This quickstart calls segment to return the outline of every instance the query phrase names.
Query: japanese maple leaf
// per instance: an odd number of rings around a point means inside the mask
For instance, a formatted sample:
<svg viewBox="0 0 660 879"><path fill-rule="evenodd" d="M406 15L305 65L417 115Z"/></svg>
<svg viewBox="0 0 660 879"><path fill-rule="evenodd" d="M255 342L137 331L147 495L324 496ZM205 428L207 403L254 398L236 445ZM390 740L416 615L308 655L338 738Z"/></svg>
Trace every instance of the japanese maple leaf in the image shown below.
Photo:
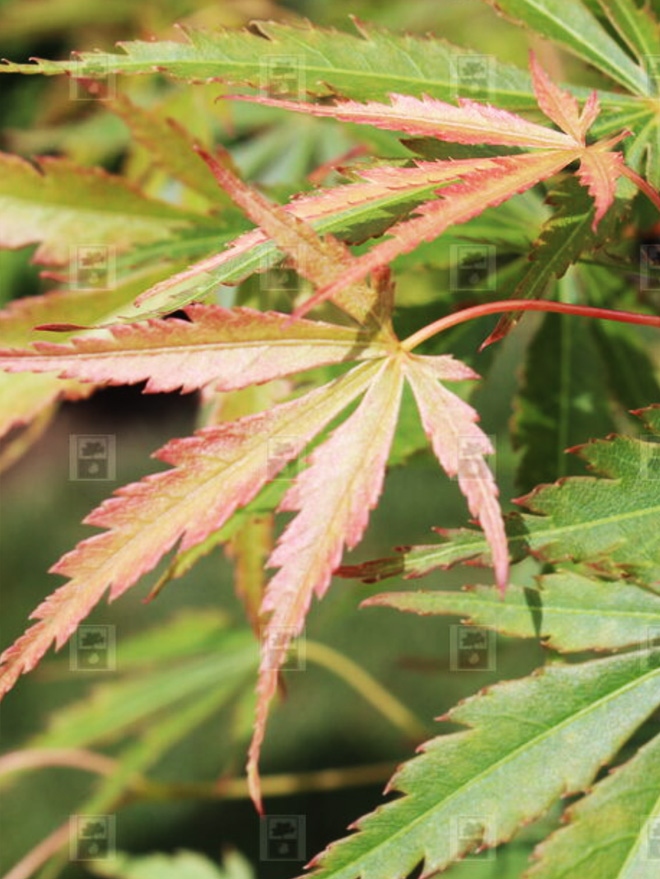
<svg viewBox="0 0 660 879"><path fill-rule="evenodd" d="M52 373L102 385L147 381L146 392L205 387L235 390L325 364L356 363L344 375L303 395L259 413L205 428L191 437L172 441L156 455L174 467L119 490L85 520L107 530L82 542L51 569L71 579L33 612L38 622L0 657L0 693L7 691L20 674L31 669L53 642L59 647L109 588L111 600L124 592L176 545L182 552L202 543L250 501L353 403L357 407L312 453L307 466L292 482L278 509L295 513L267 562L278 570L266 586L261 611L269 616L263 636L255 727L247 773L253 799L260 806L258 760L270 706L277 689L278 675L291 641L302 630L313 595L322 598L345 549L357 546L380 495L404 386L407 381L417 402L423 427L443 468L458 484L491 546L496 581L503 592L508 580L508 551L495 481L484 460L494 449L477 424L477 412L441 383L476 378L474 371L447 355L431 357L412 354L412 344L398 341L391 327L392 288L387 273L377 274L371 284L360 280L334 298L360 324L354 328L307 320L292 320L290 315L199 305L188 308L188 320L154 320L114 327L109 334L81 336L62 345L40 342L29 348L0 351L0 369ZM320 239L308 224L263 197L237 178L227 164L202 154L225 190L317 286L333 282L355 259L336 238Z"/></svg>
<svg viewBox="0 0 660 879"><path fill-rule="evenodd" d="M456 106L425 96L421 98L392 93L389 104L375 102L361 103L349 100L323 105L255 96L236 96L241 99L321 116L462 144L482 144L520 147L531 151L517 155L496 156L486 160L443 161L426 163L417 169L380 169L381 181L386 174L393 182L399 173L403 182L405 170L437 176L443 174L455 181L437 190L438 197L419 206L412 218L398 222L388 230L389 237L358 258L333 282L323 287L294 313L300 315L325 298L332 297L401 254L411 251L421 242L433 240L451 226L463 223L559 172L579 159L578 178L594 198L596 209L593 224L595 229L614 199L616 182L621 175L627 175L660 206L660 199L647 183L624 164L622 155L610 150L627 132L608 140L587 145L587 132L600 112L596 92L588 98L580 112L576 99L551 81L531 53L530 62L534 90L540 109L561 131L533 123L513 113L462 98Z"/></svg>

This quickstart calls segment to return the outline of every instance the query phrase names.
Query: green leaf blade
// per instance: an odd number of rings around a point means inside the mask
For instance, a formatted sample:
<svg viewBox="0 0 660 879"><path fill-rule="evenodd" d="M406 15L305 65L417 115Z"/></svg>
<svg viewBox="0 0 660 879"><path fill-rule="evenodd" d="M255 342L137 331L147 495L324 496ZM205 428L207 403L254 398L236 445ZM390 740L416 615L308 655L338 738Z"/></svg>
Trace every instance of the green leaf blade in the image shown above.
<svg viewBox="0 0 660 879"><path fill-rule="evenodd" d="M569 811L570 824L553 835L537 849L536 855L539 860L527 875L529 879L601 879L606 876L618 879L654 879L658 874L657 830L660 820L660 736L656 736L635 757L597 785L593 792Z"/></svg>
<svg viewBox="0 0 660 879"><path fill-rule="evenodd" d="M636 94L643 95L647 90L645 73L630 58L609 35L596 18L579 0L571 0L570 5L560 0L487 0L496 8L515 21L526 25L546 38L552 39L588 63L592 64L615 81Z"/></svg>
<svg viewBox="0 0 660 879"><path fill-rule="evenodd" d="M424 591L380 594L366 600L361 606L388 606L402 611L423 614L460 615L468 624L492 629L506 635L525 638L541 638L547 646L562 652L613 649L647 643L653 626L660 630L660 597L624 581L608 582L588 578L574 572L562 571L540 578L540 588L524 588L510 583L503 601L490 586L469 587L463 591Z"/></svg>
<svg viewBox="0 0 660 879"><path fill-rule="evenodd" d="M478 845L493 846L506 839L523 823L542 813L560 796L586 789L598 772L660 701L660 670L645 670L640 653L573 665L553 665L528 678L499 685L459 705L446 719L469 726L470 731L439 737L423 745L423 753L402 767L389 786L406 794L355 823L358 833L332 845L312 862L317 879L401 879L423 860L425 877L441 869ZM456 838L456 819L464 815L482 825L471 844Z"/></svg>

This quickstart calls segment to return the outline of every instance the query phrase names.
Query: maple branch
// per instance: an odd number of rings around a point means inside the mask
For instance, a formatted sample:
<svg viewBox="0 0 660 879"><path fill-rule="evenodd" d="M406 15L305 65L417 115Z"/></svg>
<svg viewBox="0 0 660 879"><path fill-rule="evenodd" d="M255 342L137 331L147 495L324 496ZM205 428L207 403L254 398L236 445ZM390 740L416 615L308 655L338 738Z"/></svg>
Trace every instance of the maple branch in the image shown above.
<svg viewBox="0 0 660 879"><path fill-rule="evenodd" d="M306 657L328 669L341 678L361 695L391 722L414 740L427 738L428 731L407 707L397 699L376 680L360 666L336 650L317 642L306 640Z"/></svg>
<svg viewBox="0 0 660 879"><path fill-rule="evenodd" d="M34 748L26 750L11 751L0 758L0 776L13 772L52 766L75 768L86 771L104 775L110 775L117 770L119 764L117 760L86 749L74 748Z"/></svg>
<svg viewBox="0 0 660 879"><path fill-rule="evenodd" d="M463 309L446 316L424 327L407 338L400 344L403 350L410 351L427 339L449 328L484 315L517 311L541 311L561 313L656 327L660 329L660 316L650 315L583 305L579 305L543 300L518 300L512 299L489 302ZM491 342L487 339L480 347L480 351Z"/></svg>
<svg viewBox="0 0 660 879"><path fill-rule="evenodd" d="M70 820L68 820L30 850L16 865L3 875L2 879L30 879L41 866L66 845L70 831Z"/></svg>
<svg viewBox="0 0 660 879"><path fill-rule="evenodd" d="M262 793L266 796L289 796L296 793L325 791L385 782L390 778L397 765L397 762L388 761L378 763L347 767L322 769L295 773L283 773L267 775L261 779ZM246 777L224 778L214 783L170 783L150 782L135 792L135 801L156 800L164 801L179 799L246 799L250 797L249 783Z"/></svg>

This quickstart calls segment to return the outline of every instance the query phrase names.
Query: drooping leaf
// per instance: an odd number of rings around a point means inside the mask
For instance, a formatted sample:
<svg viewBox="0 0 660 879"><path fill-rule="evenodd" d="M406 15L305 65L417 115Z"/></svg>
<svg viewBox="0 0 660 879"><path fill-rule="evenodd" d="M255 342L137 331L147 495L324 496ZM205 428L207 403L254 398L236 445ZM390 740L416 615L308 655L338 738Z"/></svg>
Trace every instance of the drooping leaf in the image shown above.
<svg viewBox="0 0 660 879"><path fill-rule="evenodd" d="M438 737L423 745L422 754L402 766L387 788L403 795L354 823L355 834L335 843L312 861L312 876L322 879L403 879L421 862L426 877L478 847L491 847L510 838L518 827L545 812L558 797L587 789L603 763L608 762L637 727L654 711L660 701L660 669L643 661L648 650L577 665L554 664L527 678L497 685L457 706L445 718L470 729ZM467 833L461 819L472 821L471 833Z"/></svg>
<svg viewBox="0 0 660 879"><path fill-rule="evenodd" d="M503 602L491 587L470 586L461 591L417 591L379 594L363 601L362 607L383 606L424 615L437 614L461 616L463 623L493 629L503 634L523 638L541 638L547 646L562 652L611 649L649 643L649 633L653 627L660 627L660 597L625 581L608 582L585 577L574 572L562 571L539 578L539 588L509 586Z"/></svg>
<svg viewBox="0 0 660 879"><path fill-rule="evenodd" d="M492 443L475 422L478 417L474 409L438 383L437 378L473 378L472 371L460 367L455 371L443 369L444 365L434 358L425 359L413 356L407 370L407 375L418 405L424 429L431 442L435 453L448 475L457 476L460 489L467 499L471 514L479 520L493 553L493 564L497 582L503 592L508 581L508 547L498 497L498 490L493 476L483 457L495 453Z"/></svg>
<svg viewBox="0 0 660 879"><path fill-rule="evenodd" d="M354 548L360 540L367 525L370 510L375 507L382 488L387 460L397 418L404 374L396 361L388 361L381 367L359 407L311 457L310 465L299 477L282 500L279 510L299 512L284 532L267 565L280 568L268 584L261 610L271 614L264 635L265 646L262 652L255 729L249 753L248 774L253 801L261 803L258 779L258 760L270 703L275 695L279 668L284 662L289 643L301 632L313 593L320 599L327 590L333 570L339 565L344 546Z"/></svg>
<svg viewBox="0 0 660 879"><path fill-rule="evenodd" d="M247 517L245 521L228 542L226 546L226 554L235 563L234 583L236 593L243 603L247 616L256 632L259 628L260 608L263 600L267 579L265 571L266 562L272 551L274 540L274 517L272 513Z"/></svg>

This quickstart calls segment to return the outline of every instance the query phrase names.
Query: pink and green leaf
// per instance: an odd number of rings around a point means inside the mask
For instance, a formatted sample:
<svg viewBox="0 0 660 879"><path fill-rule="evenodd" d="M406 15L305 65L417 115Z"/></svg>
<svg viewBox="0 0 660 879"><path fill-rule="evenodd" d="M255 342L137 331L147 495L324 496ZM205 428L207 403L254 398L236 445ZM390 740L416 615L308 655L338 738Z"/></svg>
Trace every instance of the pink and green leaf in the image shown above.
<svg viewBox="0 0 660 879"><path fill-rule="evenodd" d="M404 375L397 360L389 360L383 364L358 408L311 457L309 467L300 474L281 502L279 509L283 511L299 511L283 534L267 564L280 568L267 586L261 610L271 614L263 638L255 728L249 753L248 774L251 793L256 804L261 804L258 770L258 762L270 704L276 692L279 667L284 661L289 643L302 629L313 595L322 598L328 588L333 571L339 565L344 547L353 548L358 544L366 528L370 512L376 505L382 489L386 465L397 419Z"/></svg>
<svg viewBox="0 0 660 879"><path fill-rule="evenodd" d="M0 350L0 368L10 372L56 373L59 377L111 385L132 384L146 380L145 392L169 392L180 388L186 393L212 383L217 390L227 391L261 383L323 365L350 360L372 359L384 356L387 348L366 331L313 321L291 322L288 315L245 308L226 309L218 306L192 305L185 310L189 319L169 318L113 326L109 335L78 336L66 344L37 341L32 348Z"/></svg>
<svg viewBox="0 0 660 879"><path fill-rule="evenodd" d="M267 411L226 424L201 430L191 437L170 441L156 456L174 468L120 489L87 517L84 522L107 530L83 541L52 568L50 572L70 577L69 582L59 588L34 611L31 617L40 620L0 656L0 695L10 689L21 674L31 670L53 643L59 649L109 588L111 601L122 594L157 564L161 557L178 544L181 551L197 545L224 524L238 508L248 503L289 461L296 458L315 435L366 389L377 367L365 363L330 384ZM268 457L269 442L285 435L287 442L277 457Z"/></svg>

